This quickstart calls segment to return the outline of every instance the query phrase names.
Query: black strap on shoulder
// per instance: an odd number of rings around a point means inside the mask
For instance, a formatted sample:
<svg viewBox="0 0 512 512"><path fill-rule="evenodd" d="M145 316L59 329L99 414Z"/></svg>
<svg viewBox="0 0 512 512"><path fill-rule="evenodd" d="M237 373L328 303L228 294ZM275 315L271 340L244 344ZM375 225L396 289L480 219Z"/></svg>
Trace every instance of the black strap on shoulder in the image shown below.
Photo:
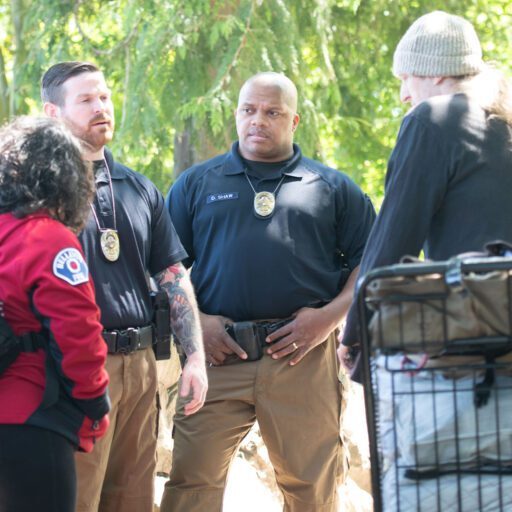
<svg viewBox="0 0 512 512"><path fill-rule="evenodd" d="M33 352L41 348L44 348L46 339L42 333L37 333L31 332L18 336L21 344L21 352Z"/></svg>
<svg viewBox="0 0 512 512"><path fill-rule="evenodd" d="M35 352L37 349L45 346L45 339L42 334L33 332L28 333L17 336L13 331L4 317L0 316L0 375L15 361L21 352Z"/></svg>
<svg viewBox="0 0 512 512"><path fill-rule="evenodd" d="M19 336L15 335L10 326L4 317L0 316L0 375L15 361L21 352L33 352L44 346L45 340L44 336L39 333L27 333Z"/></svg>
<svg viewBox="0 0 512 512"><path fill-rule="evenodd" d="M4 317L0 316L0 356L4 350L6 351L11 349L11 347L15 346L19 352L33 352L40 348L46 347L45 346L46 337L41 333L30 332L20 335L15 335L10 326Z"/></svg>
<svg viewBox="0 0 512 512"><path fill-rule="evenodd" d="M12 348L17 345L16 340L12 331L9 325L5 319L0 315L0 358L4 358L7 354L11 352Z"/></svg>

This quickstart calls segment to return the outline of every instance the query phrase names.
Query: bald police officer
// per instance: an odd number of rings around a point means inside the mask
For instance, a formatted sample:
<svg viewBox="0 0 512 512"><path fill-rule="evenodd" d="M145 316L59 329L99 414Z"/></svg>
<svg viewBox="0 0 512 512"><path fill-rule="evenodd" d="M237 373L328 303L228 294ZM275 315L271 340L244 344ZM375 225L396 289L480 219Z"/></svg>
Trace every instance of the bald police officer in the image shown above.
<svg viewBox="0 0 512 512"><path fill-rule="evenodd" d="M370 201L347 176L303 156L293 137L299 122L296 85L279 73L261 73L250 78L241 88L235 120L239 138L229 152L195 166L183 173L170 191L167 202L173 222L189 256L183 263L192 267L191 274L200 307L210 386L205 405L194 417L183 415L183 399L179 400L175 423L175 440L171 476L164 493L161 511L220 511L230 462L244 436L257 419L289 512L336 511L336 490L342 464L342 451L339 437L341 396L337 375L335 330L348 309L360 258L375 215Z"/></svg>

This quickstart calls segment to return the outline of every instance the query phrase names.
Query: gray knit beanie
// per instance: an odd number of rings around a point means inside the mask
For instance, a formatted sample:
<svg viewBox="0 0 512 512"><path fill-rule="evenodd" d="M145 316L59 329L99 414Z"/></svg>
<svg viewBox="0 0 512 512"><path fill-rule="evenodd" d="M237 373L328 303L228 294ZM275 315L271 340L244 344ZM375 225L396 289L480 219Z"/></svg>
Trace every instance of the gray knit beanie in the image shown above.
<svg viewBox="0 0 512 512"><path fill-rule="evenodd" d="M440 11L434 11L419 18L410 27L400 41L394 53L393 71L394 75L436 76L449 77L478 74L483 67L481 46L477 35L472 24L463 18Z"/></svg>

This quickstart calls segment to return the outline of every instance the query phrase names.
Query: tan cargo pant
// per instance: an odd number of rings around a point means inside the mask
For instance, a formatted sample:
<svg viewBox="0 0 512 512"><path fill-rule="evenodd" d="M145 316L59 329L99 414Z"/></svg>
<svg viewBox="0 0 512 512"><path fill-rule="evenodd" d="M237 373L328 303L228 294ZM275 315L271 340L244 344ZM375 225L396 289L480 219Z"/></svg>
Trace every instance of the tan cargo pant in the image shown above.
<svg viewBox="0 0 512 512"><path fill-rule="evenodd" d="M156 423L157 419L156 398L157 381L155 357L152 348L147 348L128 355L114 354L107 357L106 368L110 376L109 391L112 407L110 414L110 426L105 436L99 440L90 454L77 453L76 458L78 487L77 512L151 512L153 508L153 483L156 460Z"/></svg>
<svg viewBox="0 0 512 512"><path fill-rule="evenodd" d="M284 497L285 510L291 512L335 512L337 508L337 487L343 472L343 451L340 438L341 389L337 376L338 367L335 350L336 346L335 336L331 335L327 341L316 347L297 366L289 367L289 358L274 360L266 355L259 361L208 368L209 388L205 406L197 413L188 417L183 416L183 400L179 399L175 421L175 433L172 470L163 495L161 512L221 512L224 489L230 464L240 443L257 419L276 474L276 479Z"/></svg>

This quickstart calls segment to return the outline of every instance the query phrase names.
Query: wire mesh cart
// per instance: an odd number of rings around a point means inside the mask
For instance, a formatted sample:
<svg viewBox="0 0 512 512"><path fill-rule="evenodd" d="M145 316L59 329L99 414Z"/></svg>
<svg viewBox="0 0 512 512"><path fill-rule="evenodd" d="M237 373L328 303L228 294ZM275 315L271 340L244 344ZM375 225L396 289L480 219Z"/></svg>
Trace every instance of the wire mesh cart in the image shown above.
<svg viewBox="0 0 512 512"><path fill-rule="evenodd" d="M512 257L460 258L438 263L405 263L374 270L363 279L358 295L358 306L362 339L362 357L372 470L372 482L375 511L395 512L512 511Z"/></svg>

